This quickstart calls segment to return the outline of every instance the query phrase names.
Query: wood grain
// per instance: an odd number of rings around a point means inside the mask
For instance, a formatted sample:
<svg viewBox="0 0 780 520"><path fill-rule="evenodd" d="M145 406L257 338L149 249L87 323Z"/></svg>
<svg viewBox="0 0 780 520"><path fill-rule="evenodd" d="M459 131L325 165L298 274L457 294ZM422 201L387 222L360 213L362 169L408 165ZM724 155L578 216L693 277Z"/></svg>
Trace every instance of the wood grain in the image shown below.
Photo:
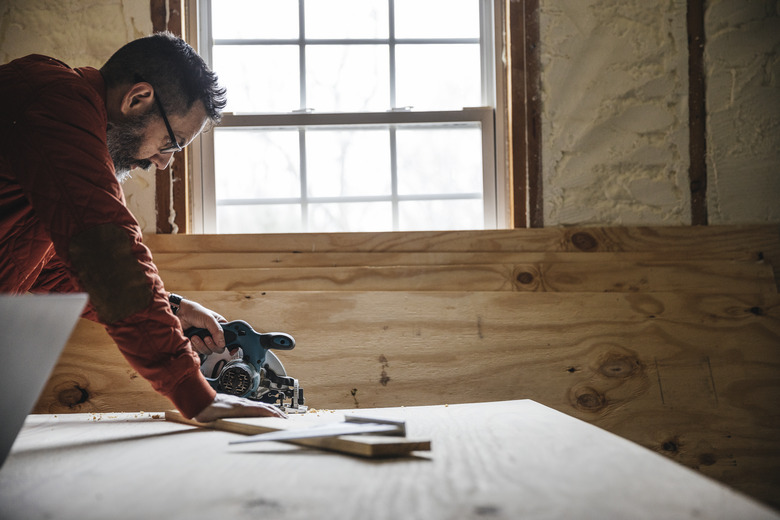
<svg viewBox="0 0 780 520"><path fill-rule="evenodd" d="M644 227L585 227L466 231L365 233L238 235L148 235L145 240L155 254L208 252L215 253L285 253L446 252L487 252L496 253L519 252L556 253L564 252L593 253L652 253L662 255L661 259L674 260L737 260L766 262L773 267L776 287L780 286L780 225L755 225L751 226Z"/></svg>
<svg viewBox="0 0 780 520"><path fill-rule="evenodd" d="M614 260L610 262L542 262L518 264L459 264L437 265L241 268L230 267L205 269L166 267L159 272L167 287L175 287L177 292L205 290L246 290L322 291L337 290L362 291L432 291L441 290L464 291L495 291L662 292L681 291L699 293L777 293L772 268L765 264L715 261L633 262Z"/></svg>
<svg viewBox="0 0 780 520"><path fill-rule="evenodd" d="M403 437L368 435L347 435L345 436L299 439L282 441L286 443L368 458L389 458L406 457L415 451L429 451L432 443L428 440ZM206 424L184 418L179 411L170 410L165 413L166 420L195 426L248 435L254 435L283 430L302 428L333 422L343 421L343 413L337 416L327 417L325 421L315 419L309 414L299 416L291 415L288 420L280 419L276 420L267 418L257 419L240 418L236 419L221 419Z"/></svg>
<svg viewBox="0 0 780 520"><path fill-rule="evenodd" d="M158 252L154 254L155 264L162 269L284 268L299 267L360 267L446 265L560 263L580 263L597 265L616 262L658 264L666 264L694 262L711 262L715 265L734 263L768 267L768 264L743 251L717 255L717 259L701 258L694 252L689 256L686 251L676 255L669 251L659 249L654 251L632 252L594 252L585 254L578 252L488 252L481 251L409 252L382 251L378 252L215 252L208 251L170 253Z"/></svg>
<svg viewBox="0 0 780 520"><path fill-rule="evenodd" d="M143 239L153 252L352 252L390 251L403 252L439 251L530 252L597 252L666 251L672 254L692 254L701 259L717 259L720 255L751 254L754 259L768 250L776 253L780 244L780 226L774 225L757 226L645 227L625 227L611 228L597 227L543 228L503 230L366 233L329 233L218 235L147 235Z"/></svg>

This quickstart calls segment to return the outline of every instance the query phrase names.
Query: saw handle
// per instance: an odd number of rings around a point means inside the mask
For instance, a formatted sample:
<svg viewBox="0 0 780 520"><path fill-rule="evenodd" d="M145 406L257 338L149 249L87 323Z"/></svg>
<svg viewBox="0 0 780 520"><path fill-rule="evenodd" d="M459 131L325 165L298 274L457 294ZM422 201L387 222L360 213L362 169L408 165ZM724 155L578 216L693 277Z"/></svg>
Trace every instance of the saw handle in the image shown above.
<svg viewBox="0 0 780 520"><path fill-rule="evenodd" d="M292 350L295 346L295 342L292 336L288 334L279 332L267 333L259 333L252 328L248 323L242 320L237 320L226 323L221 323L225 337L226 345L237 343L244 345L245 340L242 338L255 338L263 349ZM203 338L211 335L207 328L190 327L183 332L189 338L196 335Z"/></svg>
<svg viewBox="0 0 780 520"><path fill-rule="evenodd" d="M196 336L200 337L201 339L205 339L207 337L211 337L211 333L206 328L190 327L184 331L185 337L190 338ZM234 332L225 328L223 323L223 331L225 338L226 345L230 344L235 342L237 338L237 334Z"/></svg>

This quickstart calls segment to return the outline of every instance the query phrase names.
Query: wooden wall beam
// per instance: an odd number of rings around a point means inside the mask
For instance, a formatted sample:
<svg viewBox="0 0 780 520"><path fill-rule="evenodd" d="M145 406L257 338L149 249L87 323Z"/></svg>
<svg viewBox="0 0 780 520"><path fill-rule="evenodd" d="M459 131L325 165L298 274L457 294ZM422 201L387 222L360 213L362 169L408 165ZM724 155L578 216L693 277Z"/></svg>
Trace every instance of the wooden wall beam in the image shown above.
<svg viewBox="0 0 780 520"><path fill-rule="evenodd" d="M508 13L510 88L510 167L512 178L513 228L544 227L543 210L543 185L541 171L541 118L539 37L539 0L510 0Z"/></svg>
<svg viewBox="0 0 780 520"><path fill-rule="evenodd" d="M156 232L163 234L185 233L189 232L188 197L189 174L188 169L188 149L177 153L168 168L156 171L155 186ZM183 0L150 0L150 13L154 32L168 31L180 37L183 37Z"/></svg>
<svg viewBox="0 0 780 520"><path fill-rule="evenodd" d="M703 60L705 42L704 19L704 0L688 0L687 15L689 66L688 70L689 80L689 152L690 162L689 173L691 205L691 225L708 225L707 195L706 138L706 101L705 78Z"/></svg>

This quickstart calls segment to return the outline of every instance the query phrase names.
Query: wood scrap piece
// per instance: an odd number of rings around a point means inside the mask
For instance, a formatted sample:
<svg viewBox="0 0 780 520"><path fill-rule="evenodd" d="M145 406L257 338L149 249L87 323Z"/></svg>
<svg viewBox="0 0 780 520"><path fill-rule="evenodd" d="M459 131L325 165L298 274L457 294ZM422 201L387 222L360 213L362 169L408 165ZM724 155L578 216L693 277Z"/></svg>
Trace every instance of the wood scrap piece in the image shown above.
<svg viewBox="0 0 780 520"><path fill-rule="evenodd" d="M368 458L388 458L409 456L413 451L430 451L432 443L428 440L417 440L404 437L361 435L350 435L346 436L313 438L289 440L284 442L291 444L337 452ZM286 428L273 426L279 422L270 421L266 418L247 418L221 419L208 423L202 423L184 418L179 411L170 410L165 413L166 420L195 426L248 435L254 435L282 430ZM295 422L299 420L299 416L291 416L290 421Z"/></svg>

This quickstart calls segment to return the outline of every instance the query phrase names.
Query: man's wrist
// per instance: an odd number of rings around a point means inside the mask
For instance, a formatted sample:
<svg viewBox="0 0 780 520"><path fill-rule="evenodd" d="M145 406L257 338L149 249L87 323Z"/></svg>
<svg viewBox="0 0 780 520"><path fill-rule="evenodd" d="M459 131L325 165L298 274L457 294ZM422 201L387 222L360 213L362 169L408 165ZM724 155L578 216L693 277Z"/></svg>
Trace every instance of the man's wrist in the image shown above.
<svg viewBox="0 0 780 520"><path fill-rule="evenodd" d="M174 315L177 315L181 305L183 298L175 293L169 293L168 298L169 302L171 306L171 309Z"/></svg>

